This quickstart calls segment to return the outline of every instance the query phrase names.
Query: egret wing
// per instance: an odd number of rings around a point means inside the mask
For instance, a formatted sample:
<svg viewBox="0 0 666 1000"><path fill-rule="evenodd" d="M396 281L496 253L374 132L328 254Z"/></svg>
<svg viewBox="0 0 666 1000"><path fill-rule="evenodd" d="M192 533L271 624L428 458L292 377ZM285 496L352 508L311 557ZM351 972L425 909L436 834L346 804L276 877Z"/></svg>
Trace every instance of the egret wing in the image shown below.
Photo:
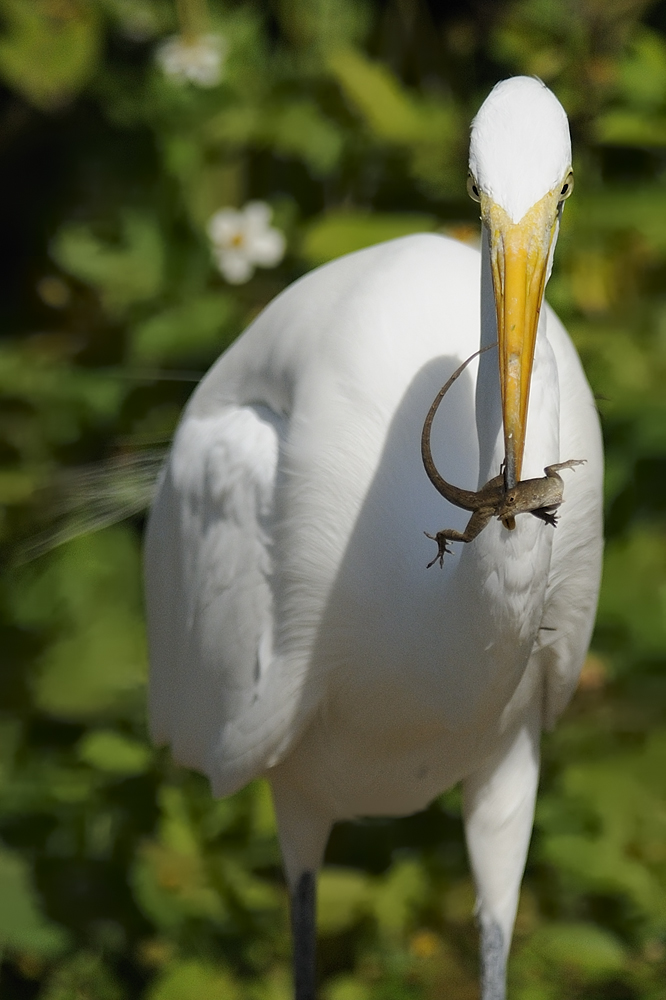
<svg viewBox="0 0 666 1000"><path fill-rule="evenodd" d="M176 761L207 773L214 785L219 785L219 747L222 742L232 746L223 764L225 777L221 793L240 786L263 770L271 747L265 734L243 724L258 696L264 677L270 670L273 622L273 599L271 587L271 545L274 500L282 422L268 407L228 405L207 416L187 415L181 424L160 481L147 530L145 560L148 627L151 663L149 702L151 734L157 743L170 743ZM279 727L272 727L272 742L280 738Z"/></svg>

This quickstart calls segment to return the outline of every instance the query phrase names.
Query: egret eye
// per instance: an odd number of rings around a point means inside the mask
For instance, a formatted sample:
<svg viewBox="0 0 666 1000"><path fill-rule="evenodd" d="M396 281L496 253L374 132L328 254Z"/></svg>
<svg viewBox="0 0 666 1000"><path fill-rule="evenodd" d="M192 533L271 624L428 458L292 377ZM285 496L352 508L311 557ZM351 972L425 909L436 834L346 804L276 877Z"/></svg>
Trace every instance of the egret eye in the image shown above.
<svg viewBox="0 0 666 1000"><path fill-rule="evenodd" d="M559 197L560 203L567 199L571 195L574 184L574 180L573 171L570 170L562 186Z"/></svg>
<svg viewBox="0 0 666 1000"><path fill-rule="evenodd" d="M476 202L480 202L480 192L477 183L475 179L471 173L469 173L467 179L467 192L470 198Z"/></svg>

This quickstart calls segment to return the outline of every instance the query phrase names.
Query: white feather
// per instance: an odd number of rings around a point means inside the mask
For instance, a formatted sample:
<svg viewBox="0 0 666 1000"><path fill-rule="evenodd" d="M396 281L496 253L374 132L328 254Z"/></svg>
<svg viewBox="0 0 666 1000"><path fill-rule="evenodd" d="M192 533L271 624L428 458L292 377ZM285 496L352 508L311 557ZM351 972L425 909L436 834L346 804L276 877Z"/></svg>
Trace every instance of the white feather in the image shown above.
<svg viewBox="0 0 666 1000"><path fill-rule="evenodd" d="M560 103L539 79L519 76L497 84L482 106L473 123L470 146L470 169L478 184L497 204L502 206L514 222L518 222L539 199L563 180L571 163L571 144L567 117ZM519 115L515 112L519 96Z"/></svg>

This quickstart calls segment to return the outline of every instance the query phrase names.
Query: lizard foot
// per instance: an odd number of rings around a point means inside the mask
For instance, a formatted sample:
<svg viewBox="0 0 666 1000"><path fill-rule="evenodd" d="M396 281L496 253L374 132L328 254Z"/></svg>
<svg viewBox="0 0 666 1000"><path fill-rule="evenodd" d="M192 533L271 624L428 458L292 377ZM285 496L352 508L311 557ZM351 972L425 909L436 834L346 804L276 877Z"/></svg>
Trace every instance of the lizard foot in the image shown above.
<svg viewBox="0 0 666 1000"><path fill-rule="evenodd" d="M543 507L530 511L534 516L539 518L551 526L556 527L558 522L558 515L555 507Z"/></svg>
<svg viewBox="0 0 666 1000"><path fill-rule="evenodd" d="M563 469L572 469L579 465L586 464L586 460L570 460L549 466L544 470L547 476L551 476L559 471Z"/></svg>
<svg viewBox="0 0 666 1000"><path fill-rule="evenodd" d="M430 539L437 542L438 548L437 556L429 563L428 563L426 568L431 568L438 560L441 568L443 568L443 563L444 555L452 551L447 544L448 540L445 536L443 532L439 532L435 535L432 535L424 531L424 534Z"/></svg>

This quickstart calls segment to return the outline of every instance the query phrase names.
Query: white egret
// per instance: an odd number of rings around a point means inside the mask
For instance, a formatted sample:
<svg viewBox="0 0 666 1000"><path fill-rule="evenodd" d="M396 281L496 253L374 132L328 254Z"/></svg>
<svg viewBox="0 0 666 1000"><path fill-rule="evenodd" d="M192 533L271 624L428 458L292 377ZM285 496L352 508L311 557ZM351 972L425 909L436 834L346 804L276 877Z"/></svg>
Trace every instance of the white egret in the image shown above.
<svg viewBox="0 0 666 1000"><path fill-rule="evenodd" d="M351 254L306 275L278 296L220 359L197 388L180 423L150 517L145 545L151 665L150 712L154 740L171 745L176 761L206 773L217 796L230 794L261 774L270 780L292 904L297 999L314 998L314 884L331 826L336 820L365 815L404 815L423 808L439 793L462 780L466 839L477 891L483 1000L504 998L506 961L531 829L539 769L539 733L561 713L575 686L593 626L600 571L602 458L597 412L577 355L560 321L542 302L564 201L573 186L567 117L554 95L537 79L519 77L496 85L472 126L468 192L481 204L482 253L439 235L415 235ZM507 487L561 460L586 460L568 479L558 527L522 513L511 531L495 518L474 541L445 556L443 568L425 569L434 552L423 531L466 524L468 515L444 502L427 480L420 458L421 427L435 393L453 370L478 347L499 339L499 351L487 351L466 370L447 397L433 429L433 453L448 479L473 490L497 474L504 459Z"/></svg>

